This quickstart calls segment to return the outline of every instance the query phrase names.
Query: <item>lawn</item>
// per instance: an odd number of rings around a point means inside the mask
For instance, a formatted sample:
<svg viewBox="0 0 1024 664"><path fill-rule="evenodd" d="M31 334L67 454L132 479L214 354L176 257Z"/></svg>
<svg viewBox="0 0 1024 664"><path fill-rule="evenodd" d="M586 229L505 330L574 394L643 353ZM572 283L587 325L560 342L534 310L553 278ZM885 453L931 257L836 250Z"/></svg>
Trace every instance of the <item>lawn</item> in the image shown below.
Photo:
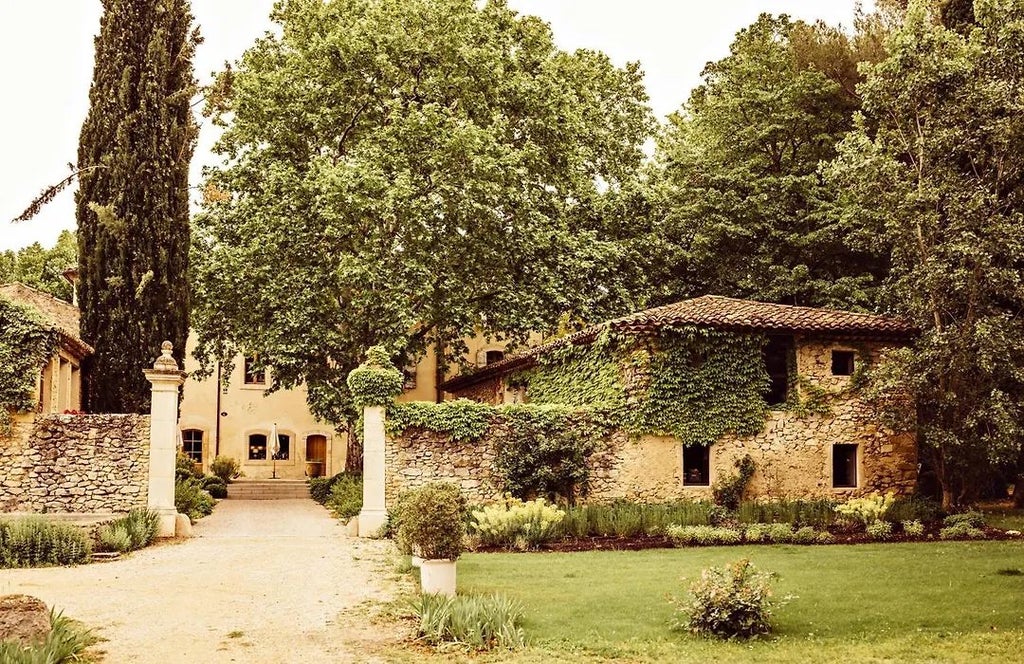
<svg viewBox="0 0 1024 664"><path fill-rule="evenodd" d="M883 662L952 662L1017 661L1024 646L1024 542L940 542L907 544L805 547L781 545L652 550L639 552L607 552L511 554L471 554L459 559L459 593L501 592L521 600L526 610L526 630L532 648L513 657L509 653L487 656L483 660L528 662L625 660L636 661ZM762 569L777 573L777 596L795 596L776 613L776 636L751 643L718 643L670 630L672 610L667 596L684 594L682 576L693 580L705 566L722 564L746 556ZM458 659L448 652L444 661Z"/></svg>

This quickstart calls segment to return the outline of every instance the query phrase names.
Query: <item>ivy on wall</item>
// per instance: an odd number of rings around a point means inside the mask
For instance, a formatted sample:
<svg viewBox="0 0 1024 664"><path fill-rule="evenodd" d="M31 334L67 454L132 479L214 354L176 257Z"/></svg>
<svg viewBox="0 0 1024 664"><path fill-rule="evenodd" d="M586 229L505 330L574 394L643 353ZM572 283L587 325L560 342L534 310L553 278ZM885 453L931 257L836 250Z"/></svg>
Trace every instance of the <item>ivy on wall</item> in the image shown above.
<svg viewBox="0 0 1024 664"><path fill-rule="evenodd" d="M762 335L741 334L691 326L664 329L659 335L649 338L606 335L589 345L570 346L542 359L540 365L515 375L509 383L526 385L531 403L557 403L608 410L624 429L636 434L673 435L687 445L709 445L730 431L743 435L758 433L763 427L767 411L764 395L769 385L761 351L766 341Z"/></svg>
<svg viewBox="0 0 1024 664"><path fill-rule="evenodd" d="M453 440L463 442L473 442L485 436L496 409L493 405L465 399L437 403L419 402L395 403L388 408L386 422L387 431L393 435L399 435L406 430L412 428L436 432L447 435Z"/></svg>
<svg viewBox="0 0 1024 664"><path fill-rule="evenodd" d="M30 411L35 405L36 380L43 365L56 349L57 334L30 308L0 298L0 435L10 435L11 413Z"/></svg>
<svg viewBox="0 0 1024 664"><path fill-rule="evenodd" d="M347 378L347 384L352 395L353 401L357 406L388 406L403 390L403 378L401 372L394 367L386 350L380 346L368 348L366 361L350 372Z"/></svg>

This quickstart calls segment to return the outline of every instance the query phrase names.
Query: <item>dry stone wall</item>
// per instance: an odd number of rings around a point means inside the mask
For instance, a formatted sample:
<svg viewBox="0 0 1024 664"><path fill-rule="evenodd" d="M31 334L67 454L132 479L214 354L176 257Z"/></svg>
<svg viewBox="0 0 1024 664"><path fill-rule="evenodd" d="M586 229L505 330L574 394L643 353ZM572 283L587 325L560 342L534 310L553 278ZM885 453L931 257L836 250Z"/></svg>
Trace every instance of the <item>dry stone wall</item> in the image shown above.
<svg viewBox="0 0 1024 664"><path fill-rule="evenodd" d="M726 435L710 448L710 482L735 473L735 461L749 453L756 467L750 490L750 497L775 498L846 498L876 492L912 493L916 486L918 457L915 432L896 432L881 425L879 414L859 398L851 383L855 377L832 375L832 350L855 351L858 363L866 359L877 360L884 345L798 337L796 341L796 367L803 399L811 398L809 386L814 386L829 412L806 413L793 410L772 410L761 433L751 436ZM603 438L591 460L591 489L588 500L627 499L648 502L711 498L710 486L685 486L682 475L682 445L676 438L652 436L635 437L618 430ZM485 501L501 496L500 480L493 472L494 441L500 438L502 424L497 424L479 441L465 443L453 442L444 434L413 429L388 440L386 449L388 501L401 491L433 481L449 481L460 485L470 501ZM857 487L833 489L832 452L835 444L857 445ZM636 376L628 376L627 385L640 384L646 379L641 369ZM488 384L487 395L494 389Z"/></svg>
<svg viewBox="0 0 1024 664"><path fill-rule="evenodd" d="M48 415L22 419L16 422L10 437L0 439L0 512L118 513L146 506L148 486L150 417L140 415Z"/></svg>

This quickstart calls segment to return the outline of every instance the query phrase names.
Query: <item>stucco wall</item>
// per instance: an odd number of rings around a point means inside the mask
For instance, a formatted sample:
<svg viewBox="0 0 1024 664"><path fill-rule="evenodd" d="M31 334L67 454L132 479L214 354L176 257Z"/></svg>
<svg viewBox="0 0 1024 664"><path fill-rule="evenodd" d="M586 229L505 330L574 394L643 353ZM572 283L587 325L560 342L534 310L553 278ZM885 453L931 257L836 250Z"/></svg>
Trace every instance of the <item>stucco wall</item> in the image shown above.
<svg viewBox="0 0 1024 664"><path fill-rule="evenodd" d="M750 489L751 497L823 497L844 498L878 491L913 492L917 473L917 442L913 432L894 432L882 426L876 413L851 390L851 376L832 376L831 350L851 350L877 358L881 345L849 345L833 340L798 339L796 348L797 372L805 382L828 390L829 413L802 415L790 410L771 410L763 430L755 436L726 436L710 448L710 481L735 472L734 461L749 453L757 465ZM631 437L620 430L602 440L592 460L590 500L622 498L652 502L689 498L710 499L711 487L685 487L682 476L682 445L676 438L651 436ZM400 491L437 480L452 481L460 485L471 501L488 500L500 495L500 483L491 470L497 431L492 431L475 443L457 443L438 433L411 430L387 442L387 488L389 500ZM832 450L834 444L858 444L857 487L833 489Z"/></svg>
<svg viewBox="0 0 1024 664"><path fill-rule="evenodd" d="M9 437L0 439L0 512L118 513L147 505L150 417L138 415L47 415L35 417L19 417Z"/></svg>

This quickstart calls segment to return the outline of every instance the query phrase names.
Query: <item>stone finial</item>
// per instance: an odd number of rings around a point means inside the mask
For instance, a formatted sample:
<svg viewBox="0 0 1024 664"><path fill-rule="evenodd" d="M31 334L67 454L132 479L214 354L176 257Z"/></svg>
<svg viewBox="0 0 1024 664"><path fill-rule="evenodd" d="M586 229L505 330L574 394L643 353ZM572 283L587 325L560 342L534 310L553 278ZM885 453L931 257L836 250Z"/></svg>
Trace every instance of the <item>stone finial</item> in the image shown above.
<svg viewBox="0 0 1024 664"><path fill-rule="evenodd" d="M178 367L177 363L172 356L173 344L169 341L164 341L161 345L161 356L157 358L154 364L154 369L161 371L178 371Z"/></svg>

